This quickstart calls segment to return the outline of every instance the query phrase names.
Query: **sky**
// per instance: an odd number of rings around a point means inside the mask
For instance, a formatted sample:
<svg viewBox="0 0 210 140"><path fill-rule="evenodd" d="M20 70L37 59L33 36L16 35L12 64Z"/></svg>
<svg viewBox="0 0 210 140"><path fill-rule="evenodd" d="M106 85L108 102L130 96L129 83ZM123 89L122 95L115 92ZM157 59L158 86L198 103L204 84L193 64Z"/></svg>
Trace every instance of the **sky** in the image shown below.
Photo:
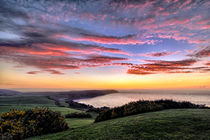
<svg viewBox="0 0 210 140"><path fill-rule="evenodd" d="M84 89L162 89L196 88L201 89L210 88L210 1L206 0L0 0L0 88L61 88Z"/></svg>

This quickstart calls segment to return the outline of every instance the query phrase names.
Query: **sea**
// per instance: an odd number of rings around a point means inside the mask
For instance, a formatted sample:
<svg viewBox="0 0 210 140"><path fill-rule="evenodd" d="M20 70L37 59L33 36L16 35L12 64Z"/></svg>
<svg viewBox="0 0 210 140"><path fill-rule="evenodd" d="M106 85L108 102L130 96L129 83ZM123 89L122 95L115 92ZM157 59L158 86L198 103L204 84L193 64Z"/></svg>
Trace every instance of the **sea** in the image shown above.
<svg viewBox="0 0 210 140"><path fill-rule="evenodd" d="M101 107L105 106L110 107L115 107L120 106L126 104L130 102L141 100L153 100L166 99L170 99L176 101L188 101L192 103L205 105L210 107L210 90L132 90L128 91L121 91L118 93L116 93L105 95L92 98L88 98L76 100L73 100L80 103L88 104L91 105L95 107Z"/></svg>

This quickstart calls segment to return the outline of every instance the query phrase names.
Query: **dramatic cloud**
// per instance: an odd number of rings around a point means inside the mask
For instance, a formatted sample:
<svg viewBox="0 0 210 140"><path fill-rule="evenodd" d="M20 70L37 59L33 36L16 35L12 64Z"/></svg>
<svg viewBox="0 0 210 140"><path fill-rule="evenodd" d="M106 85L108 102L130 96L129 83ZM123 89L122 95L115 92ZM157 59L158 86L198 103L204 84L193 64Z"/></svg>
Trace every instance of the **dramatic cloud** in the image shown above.
<svg viewBox="0 0 210 140"><path fill-rule="evenodd" d="M127 73L130 74L144 75L151 74L168 73L185 73L202 72L207 72L205 71L209 68L207 67L193 67L191 66L197 62L197 60L191 59L184 59L186 60L174 61L164 61L160 60L156 61L151 60L147 62L152 62L147 64L134 65L129 69L128 69Z"/></svg>
<svg viewBox="0 0 210 140"><path fill-rule="evenodd" d="M12 52L8 52L5 54L1 54L0 58L1 58L8 61L12 61L18 63L19 63L20 66L29 66L41 69L43 71L49 72L52 74L65 74L55 69L66 70L75 69L79 69L83 67L95 67L106 66L112 65L112 62L115 61L127 60L127 58L115 57L106 56L100 55L88 55L83 58L79 58L66 56L58 56L52 55L54 56L48 55L47 55L27 54ZM30 71L32 72L28 72L28 74L35 74L40 73L37 71Z"/></svg>
<svg viewBox="0 0 210 140"><path fill-rule="evenodd" d="M41 1L31 0L0 0L0 60L12 63L18 64L23 67L39 68L36 70L28 70L27 74L37 74L44 72L60 75L65 74L64 70L81 69L87 67L115 66L118 67L124 66L129 68L127 73L143 75L157 73L175 73L208 72L208 65L194 66L192 65L198 61L204 60L210 56L209 52L210 30L209 1L205 0L151 0L147 1L143 0L99 0L101 1L91 0L72 1L64 0L45 0ZM152 60L144 61L145 64L139 64L139 60L145 57L151 57L154 59L157 57L165 58L175 61L160 60ZM184 54L185 50L194 50L198 46L203 46L188 54ZM184 60L177 60L177 54L182 55Z"/></svg>

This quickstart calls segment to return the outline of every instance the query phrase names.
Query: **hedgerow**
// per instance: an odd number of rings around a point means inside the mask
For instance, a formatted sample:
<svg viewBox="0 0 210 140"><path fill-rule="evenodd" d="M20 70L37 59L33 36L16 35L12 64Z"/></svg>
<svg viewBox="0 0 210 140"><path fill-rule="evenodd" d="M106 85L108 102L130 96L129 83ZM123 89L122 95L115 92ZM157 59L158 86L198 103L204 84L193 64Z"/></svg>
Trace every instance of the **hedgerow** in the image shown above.
<svg viewBox="0 0 210 140"><path fill-rule="evenodd" d="M120 107L117 107L105 110L100 112L95 121L96 122L107 120L120 117L142 113L148 112L161 110L166 109L191 108L208 108L203 105L199 105L193 104L189 102L178 102L171 100L163 100L149 101L139 100L141 101L133 102L129 103Z"/></svg>

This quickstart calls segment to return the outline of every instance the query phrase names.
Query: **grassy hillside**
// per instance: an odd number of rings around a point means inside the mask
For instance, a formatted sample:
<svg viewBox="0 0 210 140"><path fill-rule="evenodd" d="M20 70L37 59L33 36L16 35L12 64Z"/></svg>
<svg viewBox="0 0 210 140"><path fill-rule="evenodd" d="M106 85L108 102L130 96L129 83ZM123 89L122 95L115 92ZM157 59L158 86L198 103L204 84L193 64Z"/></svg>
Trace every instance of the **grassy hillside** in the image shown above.
<svg viewBox="0 0 210 140"><path fill-rule="evenodd" d="M114 139L118 140L129 139L146 139L144 140L153 139L171 139L178 140L182 139L197 140L205 139L206 140L210 139L210 109L172 109L168 110L147 113L125 117L106 121L93 124L62 132L43 136L39 137L30 138L30 140L48 139L51 140L65 140L90 139Z"/></svg>

